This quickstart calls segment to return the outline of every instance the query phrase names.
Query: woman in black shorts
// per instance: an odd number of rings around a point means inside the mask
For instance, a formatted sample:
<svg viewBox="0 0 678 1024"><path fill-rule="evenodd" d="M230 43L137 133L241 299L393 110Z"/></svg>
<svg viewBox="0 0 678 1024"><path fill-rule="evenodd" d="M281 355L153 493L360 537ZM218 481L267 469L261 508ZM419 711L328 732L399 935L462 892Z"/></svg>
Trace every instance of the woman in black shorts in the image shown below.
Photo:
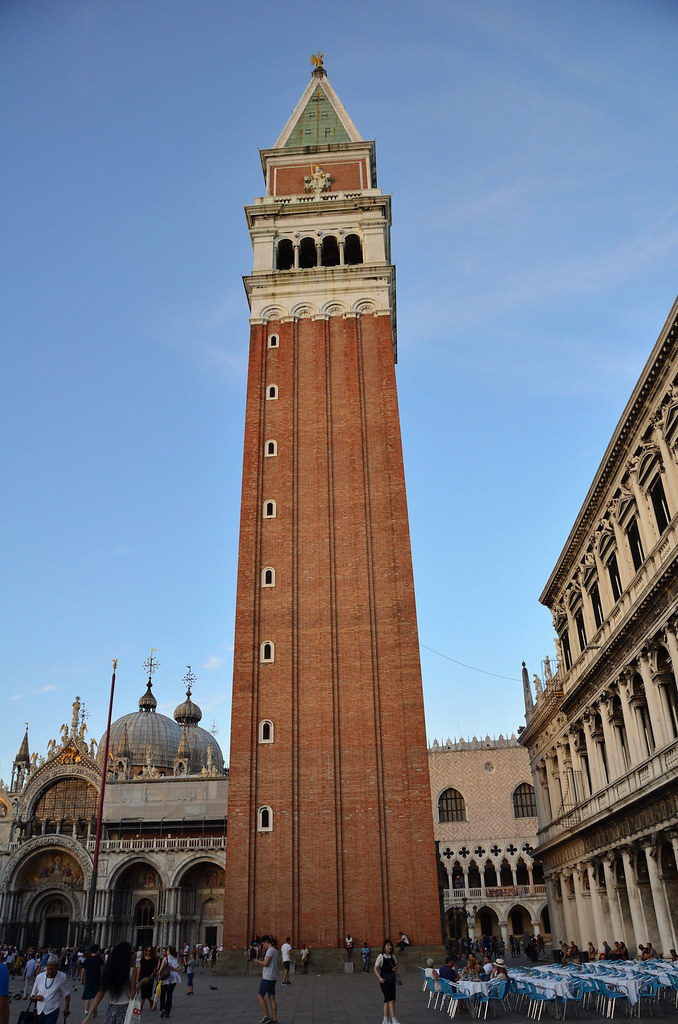
<svg viewBox="0 0 678 1024"><path fill-rule="evenodd" d="M382 949L375 962L374 971L380 982L384 1002L383 1019L382 1024L399 1024L395 1015L396 983L396 977L395 973L398 969L398 963L393 951L393 945L390 939L386 939L383 944Z"/></svg>

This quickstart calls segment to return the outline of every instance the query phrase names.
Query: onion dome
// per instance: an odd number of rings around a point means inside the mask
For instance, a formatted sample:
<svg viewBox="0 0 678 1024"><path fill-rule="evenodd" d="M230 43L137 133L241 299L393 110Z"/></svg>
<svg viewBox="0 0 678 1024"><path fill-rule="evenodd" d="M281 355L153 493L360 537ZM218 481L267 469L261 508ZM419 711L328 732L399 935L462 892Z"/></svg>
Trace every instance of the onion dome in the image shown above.
<svg viewBox="0 0 678 1024"><path fill-rule="evenodd" d="M152 681L150 676L149 676L146 693L142 695L138 702L139 709L142 711L150 711L155 712L157 707L157 701L152 692Z"/></svg>
<svg viewBox="0 0 678 1024"><path fill-rule="evenodd" d="M191 700L191 687L189 686L186 693L186 700L177 707L174 712L174 720L181 725L197 725L202 717L202 712L199 706Z"/></svg>

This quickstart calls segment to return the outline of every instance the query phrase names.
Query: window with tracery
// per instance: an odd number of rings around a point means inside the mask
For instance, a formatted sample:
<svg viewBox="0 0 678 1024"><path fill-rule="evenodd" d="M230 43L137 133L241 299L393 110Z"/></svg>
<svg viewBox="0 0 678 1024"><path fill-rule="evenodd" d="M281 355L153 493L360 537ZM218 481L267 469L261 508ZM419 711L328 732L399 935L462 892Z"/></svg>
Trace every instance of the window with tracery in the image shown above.
<svg viewBox="0 0 678 1024"><path fill-rule="evenodd" d="M40 821L89 819L96 817L98 800L98 794L95 788L86 780L77 778L68 778L56 782L43 792L35 807L34 818Z"/></svg>

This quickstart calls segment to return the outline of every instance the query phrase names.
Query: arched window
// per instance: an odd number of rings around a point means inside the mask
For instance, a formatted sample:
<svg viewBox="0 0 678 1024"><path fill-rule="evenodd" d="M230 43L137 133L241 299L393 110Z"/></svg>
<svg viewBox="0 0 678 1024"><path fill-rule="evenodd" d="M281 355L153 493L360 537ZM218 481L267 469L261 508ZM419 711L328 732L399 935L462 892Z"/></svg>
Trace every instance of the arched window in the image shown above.
<svg viewBox="0 0 678 1024"><path fill-rule="evenodd" d="M515 818L536 817L537 814L535 796L535 792L533 786L527 783L522 783L515 788L513 795L513 815Z"/></svg>
<svg viewBox="0 0 678 1024"><path fill-rule="evenodd" d="M272 384L267 386L266 393L266 400L278 400L278 390L277 386Z"/></svg>
<svg viewBox="0 0 678 1024"><path fill-rule="evenodd" d="M272 518L276 518L276 514L277 510L275 501L269 500L264 503L263 510L263 518L268 519Z"/></svg>
<svg viewBox="0 0 678 1024"><path fill-rule="evenodd" d="M306 237L301 240L299 250L299 264L302 269L309 269L317 266L317 255L315 238L310 237Z"/></svg>
<svg viewBox="0 0 678 1024"><path fill-rule="evenodd" d="M271 806L261 806L258 811L258 831L263 832L269 832L273 830L273 812Z"/></svg>
<svg viewBox="0 0 678 1024"><path fill-rule="evenodd" d="M273 743L274 737L274 727L272 721L268 720L262 720L259 724L259 744L269 744Z"/></svg>
<svg viewBox="0 0 678 1024"><path fill-rule="evenodd" d="M274 662L275 649L272 641L264 641L260 647L260 661L263 663L270 663Z"/></svg>
<svg viewBox="0 0 678 1024"><path fill-rule="evenodd" d="M134 922L137 928L149 928L153 927L155 919L154 912L154 904L150 899L145 898L138 901L135 908L135 913Z"/></svg>
<svg viewBox="0 0 678 1024"><path fill-rule="evenodd" d="M338 266L340 262L339 246L336 238L332 235L326 235L322 241L322 265L325 267Z"/></svg>
<svg viewBox="0 0 678 1024"><path fill-rule="evenodd" d="M350 234L346 236L345 243L344 256L345 264L350 265L362 264L363 260L362 246L361 241L359 236L355 234Z"/></svg>
<svg viewBox="0 0 678 1024"><path fill-rule="evenodd" d="M275 587L275 569L271 567L267 567L262 570L261 579L261 587Z"/></svg>
<svg viewBox="0 0 678 1024"><path fill-rule="evenodd" d="M273 440L268 440L265 444L265 456L268 457L277 456L277 441Z"/></svg>
<svg viewBox="0 0 678 1024"><path fill-rule="evenodd" d="M282 239L277 243L276 258L276 270L288 270L294 268L294 248L291 239Z"/></svg>
<svg viewBox="0 0 678 1024"><path fill-rule="evenodd" d="M466 820L465 807L465 803L463 797L456 789L448 788L440 796L438 800L438 819L441 823L445 822L462 821Z"/></svg>
<svg viewBox="0 0 678 1024"><path fill-rule="evenodd" d="M268 336L268 340L267 342L268 348L275 348L279 347L279 336L276 334L272 334Z"/></svg>

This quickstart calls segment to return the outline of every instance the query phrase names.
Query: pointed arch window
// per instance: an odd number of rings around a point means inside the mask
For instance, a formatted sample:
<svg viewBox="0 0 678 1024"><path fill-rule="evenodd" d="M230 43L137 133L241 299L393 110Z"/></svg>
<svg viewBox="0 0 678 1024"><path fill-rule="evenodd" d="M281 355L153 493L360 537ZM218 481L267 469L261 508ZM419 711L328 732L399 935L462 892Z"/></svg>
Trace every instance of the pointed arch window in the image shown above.
<svg viewBox="0 0 678 1024"><path fill-rule="evenodd" d="M536 807L535 792L533 786L527 783L522 783L515 788L513 795L513 818L536 817L537 813Z"/></svg>
<svg viewBox="0 0 678 1024"><path fill-rule="evenodd" d="M273 663L275 659L275 647L273 641L264 641L260 647L260 659L261 663Z"/></svg>
<svg viewBox="0 0 678 1024"><path fill-rule="evenodd" d="M276 576L274 567L266 567L262 570L261 579L261 586L267 588L275 587Z"/></svg>
<svg viewBox="0 0 678 1024"><path fill-rule="evenodd" d="M259 744L272 744L274 740L274 726L272 720L262 720L259 724Z"/></svg>
<svg viewBox="0 0 678 1024"><path fill-rule="evenodd" d="M278 389L277 385L272 384L267 386L266 393L266 400L278 400Z"/></svg>
<svg viewBox="0 0 678 1024"><path fill-rule="evenodd" d="M269 832L273 831L273 811L270 806L264 805L258 809L257 820L258 818L258 831L263 832Z"/></svg>
<svg viewBox="0 0 678 1024"><path fill-rule="evenodd" d="M277 456L278 452L277 447L277 441L271 439L265 442L265 457L273 457Z"/></svg>
<svg viewBox="0 0 678 1024"><path fill-rule="evenodd" d="M272 500L268 500L264 503L263 510L263 518L267 519L276 518L277 511L276 502Z"/></svg>
<svg viewBox="0 0 678 1024"><path fill-rule="evenodd" d="M465 803L463 796L457 790L452 788L447 788L440 796L438 800L438 821L442 823L446 822L461 821L466 820Z"/></svg>

